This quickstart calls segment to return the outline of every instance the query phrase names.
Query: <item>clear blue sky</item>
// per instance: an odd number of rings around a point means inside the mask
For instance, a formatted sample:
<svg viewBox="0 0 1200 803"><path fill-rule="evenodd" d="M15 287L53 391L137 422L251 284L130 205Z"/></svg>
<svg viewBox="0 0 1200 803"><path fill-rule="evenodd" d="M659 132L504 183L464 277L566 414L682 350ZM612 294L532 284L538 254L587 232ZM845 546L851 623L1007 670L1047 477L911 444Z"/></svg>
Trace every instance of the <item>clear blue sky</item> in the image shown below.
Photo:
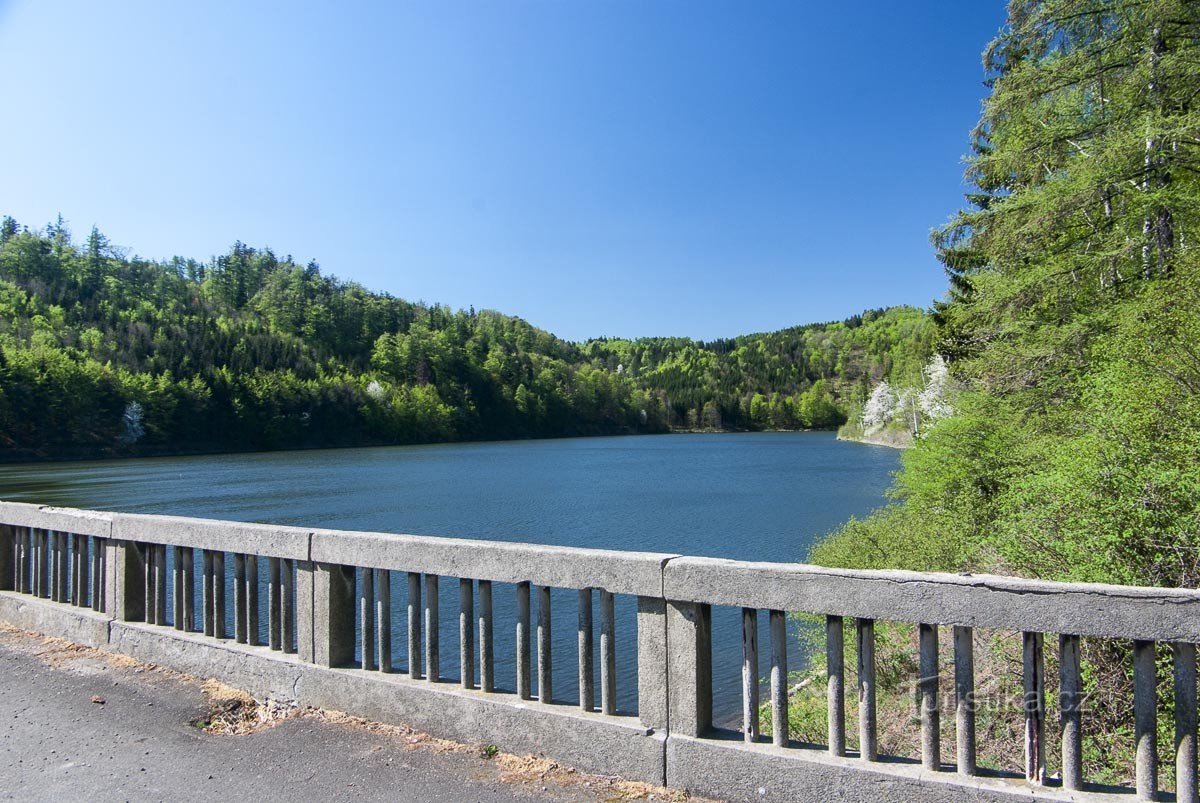
<svg viewBox="0 0 1200 803"><path fill-rule="evenodd" d="M865 308L905 303L925 306L945 292L945 279L928 245L928 234L961 204L962 157L984 93L979 53L1003 22L1003 0L897 2L523 2L354 3L0 0L0 70L7 94L0 134L0 212L39 227L61 212L80 238L96 223L115 243L146 257L211 257L238 239L321 264L323 269L401 297L510 312L569 338L677 334L707 339L843 317Z"/></svg>

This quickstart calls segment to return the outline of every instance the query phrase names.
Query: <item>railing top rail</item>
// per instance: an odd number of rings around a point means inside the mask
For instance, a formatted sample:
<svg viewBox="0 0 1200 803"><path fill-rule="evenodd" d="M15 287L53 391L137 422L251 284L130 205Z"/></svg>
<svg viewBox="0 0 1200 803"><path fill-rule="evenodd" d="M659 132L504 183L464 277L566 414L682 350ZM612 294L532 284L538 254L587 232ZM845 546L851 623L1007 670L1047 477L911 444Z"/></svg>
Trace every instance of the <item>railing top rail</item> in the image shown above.
<svg viewBox="0 0 1200 803"><path fill-rule="evenodd" d="M0 501L0 523L15 526L72 532L76 534L109 537L111 533L113 514L108 512L57 507L9 501Z"/></svg>
<svg viewBox="0 0 1200 803"><path fill-rule="evenodd" d="M1200 590L1057 582L980 574L962 574L834 569L804 564L760 563L697 557L682 557L671 561L664 569L664 596L672 600L874 619L1116 638L1200 642Z"/></svg>
<svg viewBox="0 0 1200 803"><path fill-rule="evenodd" d="M237 522L162 515L113 513L112 537L118 539L233 552L306 561L310 559L310 545L311 529L279 525Z"/></svg>
<svg viewBox="0 0 1200 803"><path fill-rule="evenodd" d="M524 582L562 588L601 588L614 593L658 597L662 595L662 567L676 555L455 538L331 530L314 530L312 538L312 560L316 561L513 583Z"/></svg>
<svg viewBox="0 0 1200 803"><path fill-rule="evenodd" d="M0 523L136 541L502 582L525 582L561 588L602 588L612 592L690 602L886 620L1150 640L1200 642L1200 590L1051 582L990 575L832 569L804 564L761 563L644 552L632 552L495 541L284 526L170 516L84 510L0 501Z"/></svg>

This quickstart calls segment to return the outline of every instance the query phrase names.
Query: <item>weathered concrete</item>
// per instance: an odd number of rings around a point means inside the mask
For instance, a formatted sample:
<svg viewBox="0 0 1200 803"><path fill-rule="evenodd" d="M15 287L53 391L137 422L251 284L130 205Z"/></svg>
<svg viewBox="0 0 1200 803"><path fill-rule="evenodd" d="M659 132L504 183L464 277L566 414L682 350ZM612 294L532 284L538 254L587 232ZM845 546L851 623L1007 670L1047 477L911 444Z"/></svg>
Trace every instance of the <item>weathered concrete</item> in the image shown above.
<svg viewBox="0 0 1200 803"><path fill-rule="evenodd" d="M300 605L300 611L311 611L312 644L313 652L310 660L320 666L333 667L347 665L353 662L355 647L355 576L353 567L336 564L313 563L310 569L302 569L303 574L310 575L313 593L311 606Z"/></svg>
<svg viewBox="0 0 1200 803"><path fill-rule="evenodd" d="M112 519L118 514L106 512L56 507L16 502L0 501L0 519L9 525L106 537L110 536Z"/></svg>
<svg viewBox="0 0 1200 803"><path fill-rule="evenodd" d="M150 624L115 622L111 623L109 649L128 655L140 661L166 666L202 678L213 678L246 691L257 697L296 700L296 687L305 668L316 668L302 662L295 655L284 655L264 647L251 647L232 640L216 640L199 634L163 630Z"/></svg>
<svg viewBox="0 0 1200 803"><path fill-rule="evenodd" d="M866 767L859 759L833 757L821 748L781 748L766 744L745 745L735 733L725 740L694 738L672 734L667 741L667 781L671 787L732 801L760 801L764 803L794 803L798 801L838 801L842 803L871 803L921 801L925 803L957 803L981 801L1132 801L1129 794L1110 794L1094 790L1084 793L1073 793L1052 787L1032 787L1017 778L981 777L966 778L951 772L932 772L915 763L873 763Z"/></svg>
<svg viewBox="0 0 1200 803"><path fill-rule="evenodd" d="M533 701L522 701L510 694L489 694L476 690L468 690L453 682L412 681L404 675L371 672L355 669L328 670L303 666L296 694L302 704L351 710L355 714L385 722L400 722L458 741L492 743L511 753L544 753L584 770L663 784L665 734L657 734L631 717L610 717L582 712L570 705L548 705Z"/></svg>
<svg viewBox="0 0 1200 803"><path fill-rule="evenodd" d="M668 650L667 655L668 677L669 732L693 736L705 736L712 728L711 628L711 607L703 604L670 601L666 608Z"/></svg>
<svg viewBox="0 0 1200 803"><path fill-rule="evenodd" d="M534 585L568 589L601 588L619 594L662 596L662 566L674 555L589 549L436 537L328 530L314 530L312 536L312 560L344 563L356 566L418 572L435 575L512 583L530 582Z"/></svg>
<svg viewBox="0 0 1200 803"><path fill-rule="evenodd" d="M309 560L310 530L279 525L269 525L157 515L114 513L112 517L112 537L147 543L157 543L237 553L271 556L304 561Z"/></svg>
<svg viewBox="0 0 1200 803"><path fill-rule="evenodd" d="M105 543L105 562L108 569L105 575L105 612L111 617L127 621L144 620L146 602L144 578L145 568L145 556L143 550L135 543L108 538Z"/></svg>
<svg viewBox="0 0 1200 803"><path fill-rule="evenodd" d="M884 620L1095 636L1099 637L1200 642L1200 590L1150 588L1038 581L988 575L962 575L892 571L838 570L799 564L752 563L710 558L684 557L671 560L664 568L664 595L667 599L739 607L751 607Z"/></svg>
<svg viewBox="0 0 1200 803"><path fill-rule="evenodd" d="M87 646L98 647L106 645L109 639L109 629L111 618L105 614L79 608L54 605L27 595L9 591L0 591L0 619L22 629L56 636Z"/></svg>

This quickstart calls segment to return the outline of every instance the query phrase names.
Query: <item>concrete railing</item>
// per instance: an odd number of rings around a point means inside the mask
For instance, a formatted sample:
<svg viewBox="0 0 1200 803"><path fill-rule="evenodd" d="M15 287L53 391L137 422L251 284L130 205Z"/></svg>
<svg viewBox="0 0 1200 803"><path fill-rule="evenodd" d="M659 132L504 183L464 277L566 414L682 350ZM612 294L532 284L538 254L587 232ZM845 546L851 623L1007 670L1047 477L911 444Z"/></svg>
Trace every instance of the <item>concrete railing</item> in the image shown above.
<svg viewBox="0 0 1200 803"><path fill-rule="evenodd" d="M1086 784L1082 769L1083 711L1080 637L1133 641L1137 796L1148 800L1158 794L1156 642L1169 642L1172 651L1177 799L1196 801L1196 685L1194 644L1200 640L1200 591L1051 583L987 576L832 570L796 564L765 564L678 556L304 528L68 509L0 502L0 619L240 686L251 692L416 726L461 741L494 743L507 750L540 752L587 769L739 800L1096 799L1126 795ZM1019 774L978 768L976 761L973 627L1021 633L1023 646L1025 766ZM917 624L920 673L915 701L922 746L920 760L879 756L875 693L874 623L878 620ZM808 745L789 740L787 710L787 612L824 615L828 674L828 744ZM743 625L743 716L739 732L713 727L712 608L739 608ZM553 695L554 648L551 588L578 593L575 661L579 704L567 705ZM1046 779L1045 732L1048 724L1042 642L1046 633L1058 636L1061 780ZM616 598L633 598L636 656L636 708L618 705ZM952 766L940 756L939 633L944 626L952 637L956 747ZM439 582L458 581L458 679L443 678ZM857 649L858 751L847 749L844 628L850 618ZM514 636L513 678L496 678L498 628ZM513 621L494 622L493 583L514 596ZM766 611L770 644L761 662L758 645L759 611ZM393 616L403 616L407 645L391 645ZM770 740L760 735L760 709L771 721ZM760 667L767 670L766 700L760 701ZM393 605L392 588L405 589L403 606ZM599 668L594 665L597 602Z"/></svg>

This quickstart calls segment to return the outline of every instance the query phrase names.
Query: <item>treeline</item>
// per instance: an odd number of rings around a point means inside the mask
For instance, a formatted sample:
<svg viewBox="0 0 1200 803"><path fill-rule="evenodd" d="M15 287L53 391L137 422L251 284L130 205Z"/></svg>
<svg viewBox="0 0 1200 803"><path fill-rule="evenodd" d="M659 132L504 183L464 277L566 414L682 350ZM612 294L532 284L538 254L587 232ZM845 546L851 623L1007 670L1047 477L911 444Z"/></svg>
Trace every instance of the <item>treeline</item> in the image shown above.
<svg viewBox="0 0 1200 803"><path fill-rule="evenodd" d="M317 264L297 265L291 258L236 243L227 254L205 263L181 259L153 262L125 256L95 230L78 246L62 221L32 232L6 217L0 227L0 454L10 459L228 449L255 449L662 431L667 427L659 401L626 379L587 363L576 347L511 316L411 303L321 274Z"/></svg>
<svg viewBox="0 0 1200 803"><path fill-rule="evenodd" d="M871 312L840 323L711 343L666 339L569 343L512 316L409 302L322 273L318 265L238 243L217 259L151 261L129 256L94 229L78 243L62 220L33 230L7 216L0 223L0 459L24 459L656 432L677 428L750 429L836 426L867 386L907 362L909 350L933 329L926 315L910 308Z"/></svg>
<svg viewBox="0 0 1200 803"><path fill-rule="evenodd" d="M894 376L918 376L933 350L934 328L930 315L913 307L895 307L884 310L871 310L839 322L795 327L776 332L701 343L683 338L599 339L585 343L582 351L609 370L630 378L662 399L668 426L683 429L785 429L834 428L845 422L850 411L860 405L875 383Z"/></svg>

